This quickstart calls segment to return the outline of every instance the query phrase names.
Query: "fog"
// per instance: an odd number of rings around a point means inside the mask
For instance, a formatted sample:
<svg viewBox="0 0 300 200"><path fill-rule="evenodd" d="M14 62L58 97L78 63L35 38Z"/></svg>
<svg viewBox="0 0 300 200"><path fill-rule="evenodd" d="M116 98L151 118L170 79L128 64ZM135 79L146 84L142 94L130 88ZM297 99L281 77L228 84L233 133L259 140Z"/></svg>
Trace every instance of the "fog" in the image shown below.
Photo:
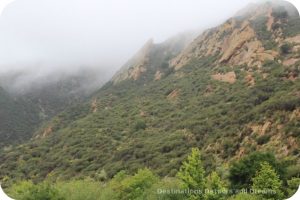
<svg viewBox="0 0 300 200"><path fill-rule="evenodd" d="M214 0L13 0L0 0L0 73L6 73L12 70L29 70L33 74L43 77L48 74L75 71L83 67L96 69L106 80L116 71L149 39L153 38L155 42L161 42L178 33L191 30L201 30L218 25L249 3L254 0L230 0L226 1ZM12 2L6 6L5 2Z"/></svg>

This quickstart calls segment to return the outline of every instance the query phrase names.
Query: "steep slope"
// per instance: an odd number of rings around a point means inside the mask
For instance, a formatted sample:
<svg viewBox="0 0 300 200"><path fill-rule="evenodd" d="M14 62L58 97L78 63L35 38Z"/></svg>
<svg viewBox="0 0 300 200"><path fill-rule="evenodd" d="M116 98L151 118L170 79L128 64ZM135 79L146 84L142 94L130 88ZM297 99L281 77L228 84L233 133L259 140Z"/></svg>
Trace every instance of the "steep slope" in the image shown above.
<svg viewBox="0 0 300 200"><path fill-rule="evenodd" d="M164 57L163 51L157 50L152 42L148 43L139 54L122 69L114 78L95 94L90 101L62 112L36 134L35 139L16 148L3 150L0 154L0 176L14 179L27 178L38 180L46 178L65 179L90 176L94 177L104 169L110 177L122 169L133 171L146 166L154 170L160 175L174 175L191 147L200 147L203 152L205 166L208 171L254 151L273 151L279 159L289 159L297 167L300 163L299 138L300 122L300 109L299 52L300 22L299 15L291 5L265 3L253 6L256 12L239 14L218 27L205 32L196 39L178 55ZM165 67L164 76L155 79L157 71L162 69L162 62L169 61L171 67ZM294 170L292 176L300 174Z"/></svg>
<svg viewBox="0 0 300 200"><path fill-rule="evenodd" d="M30 102L23 99L17 99L13 98L10 94L1 87L0 88L0 147L7 146L10 144L18 143L24 139L29 139L31 135L30 135L33 131L40 121L38 114L38 109Z"/></svg>
<svg viewBox="0 0 300 200"><path fill-rule="evenodd" d="M24 71L17 71L0 75L0 83L3 87L0 92L1 105L0 108L0 148L14 144L17 144L32 137L39 127L42 124L68 107L79 103L87 99L88 96L102 84L97 76L99 74L89 70L81 70L76 73L57 75L53 78L52 76L45 80L44 78L35 80L32 76L32 72ZM31 78L34 79L29 83L25 81Z"/></svg>
<svg viewBox="0 0 300 200"><path fill-rule="evenodd" d="M169 60L173 58L179 54L195 37L195 33L190 32L186 32L173 37L166 41L162 43L158 44L154 44L153 40L151 39L138 51L136 55L125 64L115 75L112 79L112 83L116 84L129 79L137 81L138 80L144 82L155 80L160 80L164 76L168 75L170 73L169 64Z"/></svg>

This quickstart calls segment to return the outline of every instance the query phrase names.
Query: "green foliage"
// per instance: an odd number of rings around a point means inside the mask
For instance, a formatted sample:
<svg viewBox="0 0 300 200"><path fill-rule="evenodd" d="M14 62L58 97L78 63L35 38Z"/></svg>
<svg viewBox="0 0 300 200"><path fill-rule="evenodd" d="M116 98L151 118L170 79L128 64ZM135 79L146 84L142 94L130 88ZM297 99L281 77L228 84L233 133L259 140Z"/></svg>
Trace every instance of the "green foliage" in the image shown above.
<svg viewBox="0 0 300 200"><path fill-rule="evenodd" d="M252 21L251 20L251 24L254 29L259 40L261 40L263 44L266 49L272 49L276 47L276 43L272 40L272 34L271 32L267 30L267 23L268 17L264 16L262 16Z"/></svg>
<svg viewBox="0 0 300 200"><path fill-rule="evenodd" d="M58 193L62 196L67 200L98 200L100 199L98 198L102 196L104 192L103 192L101 183L93 181L94 180L88 179L84 179L86 180L77 180L65 182L59 182L55 184L55 188L57 188Z"/></svg>
<svg viewBox="0 0 300 200"><path fill-rule="evenodd" d="M257 172L255 177L253 179L253 184L252 188L257 194L265 199L271 199L275 200L284 198L283 197L282 186L282 182L276 172L272 167L271 165L266 162L265 162L261 164L261 169Z"/></svg>
<svg viewBox="0 0 300 200"><path fill-rule="evenodd" d="M159 179L148 169L142 169L144 170L139 170L136 174L132 176L128 176L122 172L122 173L113 178L109 186L116 194L118 200L137 199L143 199L148 195L145 193L146 189L151 188L153 184L158 182Z"/></svg>
<svg viewBox="0 0 300 200"><path fill-rule="evenodd" d="M263 135L259 137L258 137L256 141L258 145L262 145L265 144L270 140L271 136L269 135Z"/></svg>
<svg viewBox="0 0 300 200"><path fill-rule="evenodd" d="M54 180L69 180L75 178L91 177L96 180L105 180L105 176L101 178L101 170L105 170L107 180L111 178L121 170L126 170L130 175L141 168L148 167L152 169L154 173L160 176L175 176L184 160L192 147L200 147L204 157L203 166L208 173L215 170L217 165L228 162L232 157L238 155L243 150L246 155L261 148L262 151L274 151L279 157L283 156L272 136L267 143L266 139L256 138L250 126L263 124L267 121L273 122L265 134L278 136L276 129L277 125L283 126L282 131L287 135L281 140L282 145L289 145L289 141L298 137L297 132L299 125L296 119L288 120L292 113L300 107L300 102L298 97L299 79L292 81L286 79L285 67L276 61L266 63L258 72L254 72L255 80L255 85L249 87L245 82L246 70L250 70L248 66L237 66L233 68L229 66L220 67L221 71L234 70L237 74L237 81L233 84L212 80L211 75L218 70L215 64L218 58L214 56L199 59L195 59L179 70L166 75L160 81L153 81L156 69L154 65L150 74L146 73L147 79L135 81L128 80L118 84L108 84L91 97L97 100L97 112L92 112L91 101L65 110L43 127L53 127L51 134L44 138L34 139L21 145L0 151L0 178L7 176L13 181L23 179L28 180L41 181L46 177L50 177ZM296 160L299 154L293 145L287 151L288 156L293 156ZM249 143L244 140L249 137L267 145L259 145L255 142ZM168 98L168 94L173 91L179 91L174 99ZM269 74L264 80L262 73Z"/></svg>
<svg viewBox="0 0 300 200"><path fill-rule="evenodd" d="M36 185L35 185L31 182L25 181L18 184L13 185L11 189L11 194L13 198L20 200L65 200L65 198L61 195L59 193L55 188L48 183L43 183Z"/></svg>
<svg viewBox="0 0 300 200"><path fill-rule="evenodd" d="M184 187L184 183L180 180L176 178L169 178L167 177L160 180L160 181L152 185L152 187L145 191L145 200L178 200L187 199L186 194L183 194L179 191L183 191Z"/></svg>
<svg viewBox="0 0 300 200"><path fill-rule="evenodd" d="M262 200L261 198L255 195L251 194L243 193L239 193L241 194L238 194L228 199L231 200Z"/></svg>
<svg viewBox="0 0 300 200"><path fill-rule="evenodd" d="M204 177L205 171L204 173L203 163L202 165L200 150L197 148L192 148L192 152L191 153L183 163L177 175L177 177L181 179L185 184L186 188L197 189L204 189L204 184L205 182Z"/></svg>
<svg viewBox="0 0 300 200"><path fill-rule="evenodd" d="M284 44L280 46L280 48L281 54L286 55L284 54L289 54L290 53L292 49L292 45L289 43L284 43Z"/></svg>
<svg viewBox="0 0 300 200"><path fill-rule="evenodd" d="M99 181L103 181L107 180L108 176L107 178L107 174L105 170L103 168L100 172L96 173L95 178L95 179Z"/></svg>
<svg viewBox="0 0 300 200"><path fill-rule="evenodd" d="M226 198L226 193L227 191L226 184L224 183L216 172L212 172L206 179L206 185L205 200L225 200Z"/></svg>
<svg viewBox="0 0 300 200"><path fill-rule="evenodd" d="M300 178L297 178L296 177L292 178L293 179L287 181L288 186L287 193L288 191L288 196L290 197L294 195L298 189L300 184Z"/></svg>
<svg viewBox="0 0 300 200"><path fill-rule="evenodd" d="M138 120L135 125L135 129L136 131L141 130L145 130L146 129L146 125L145 121L142 120Z"/></svg>
<svg viewBox="0 0 300 200"><path fill-rule="evenodd" d="M276 160L273 154L269 153L265 153L255 152L243 158L237 162L234 162L231 167L230 170L229 181L230 179L232 185L231 187L235 189L250 189L252 182L253 177L255 176L257 171L261 168L261 164L265 162L269 163L276 171L276 172L280 174L281 177L284 177L285 171L285 169L283 165Z"/></svg>
<svg viewBox="0 0 300 200"><path fill-rule="evenodd" d="M38 109L30 100L19 97L17 98L13 96L7 92L0 86L0 111L1 115L0 126L0 148L11 145L11 144L15 144L30 138L32 136L32 132L36 129L41 120Z"/></svg>
<svg viewBox="0 0 300 200"><path fill-rule="evenodd" d="M203 196L205 189L205 176L204 178L205 173L201 159L200 149L196 148L192 148L192 150L191 155L188 156L186 161L184 161L177 175L177 177L183 181L185 185L186 188L203 191L202 192L202 194L197 195L193 194L189 194L193 197L192 198L202 199L205 197Z"/></svg>

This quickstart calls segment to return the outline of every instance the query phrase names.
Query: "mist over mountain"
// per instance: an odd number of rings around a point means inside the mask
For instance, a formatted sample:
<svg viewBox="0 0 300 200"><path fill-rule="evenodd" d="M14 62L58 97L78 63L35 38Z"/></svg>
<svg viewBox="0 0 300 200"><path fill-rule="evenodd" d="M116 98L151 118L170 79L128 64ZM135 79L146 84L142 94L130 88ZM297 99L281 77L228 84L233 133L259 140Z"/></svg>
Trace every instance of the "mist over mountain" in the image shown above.
<svg viewBox="0 0 300 200"><path fill-rule="evenodd" d="M232 1L226 10L222 9L225 3L217 1L199 1L193 0L172 2L168 1L146 1L142 2L135 0L118 1L78 0L46 0L42 1L36 0L16 0L9 4L3 11L0 17L0 75L4 73L18 73L18 80L11 87L24 85L25 89L45 77L49 78L62 76L60 74L73 73L84 68L98 74L101 83L107 81L125 62L130 57L150 38L154 38L154 43L159 43L176 34L187 30L199 30L216 25L231 15L239 8L247 4L251 0ZM215 10L220 15L215 15L209 10ZM19 76L24 73L24 77Z"/></svg>
<svg viewBox="0 0 300 200"><path fill-rule="evenodd" d="M261 200L285 199L293 195L300 183L300 16L294 5L286 1L279 0L254 2L240 9L239 5L249 1L202 1L157 1L145 2L134 0L105 2L88 0L84 6L80 0L71 1L67 0L60 4L28 0L27 4L15 4L15 9L22 5L26 8L19 14L25 18L10 21L17 24L17 30L5 24L8 37L14 36L27 44L17 42L9 48L21 51L0 54L0 70L0 180L15 199L85 199L88 192L92 200L140 200L169 199L238 200L242 199ZM177 194L156 192L161 189L166 191L175 189L180 191L197 190L199 194L187 193ZM40 8L47 7L43 12L30 12L33 4ZM193 31L182 31L188 29L189 23L199 26ZM262 193L243 193L252 189L263 191ZM40 24L44 20L49 20L51 26ZM29 19L34 20L29 23L20 23ZM100 16L106 17L103 25ZM63 21L53 23L56 18ZM79 13L88 13L85 17Z"/></svg>

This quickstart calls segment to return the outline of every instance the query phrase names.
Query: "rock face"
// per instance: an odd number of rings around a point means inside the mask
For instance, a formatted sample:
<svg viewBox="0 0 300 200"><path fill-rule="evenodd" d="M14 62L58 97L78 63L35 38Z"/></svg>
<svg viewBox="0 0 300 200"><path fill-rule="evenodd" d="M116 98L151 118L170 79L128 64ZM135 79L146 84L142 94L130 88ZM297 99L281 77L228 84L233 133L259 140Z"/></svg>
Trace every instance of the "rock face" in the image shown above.
<svg viewBox="0 0 300 200"><path fill-rule="evenodd" d="M235 83L236 79L236 75L235 72L229 72L225 74L220 74L220 73L213 75L212 76L213 79L220 81L227 82L232 84Z"/></svg>
<svg viewBox="0 0 300 200"><path fill-rule="evenodd" d="M149 54L154 45L153 40L153 39L148 40L145 45L139 50L137 54L124 65L116 74L112 79L112 80L114 83L118 83L124 80L128 79L132 79L137 80L141 74L142 73L146 71L146 70L143 66L147 65L147 63L149 60Z"/></svg>
<svg viewBox="0 0 300 200"><path fill-rule="evenodd" d="M279 51L275 47L284 43L283 29L276 27L290 19L300 16L296 8L292 5L286 2L277 1L275 2L262 4L251 4L245 9L236 14L237 15L220 26L207 31L202 34L179 55L170 62L176 71L193 59L197 59L209 56L218 56L218 64L242 65L255 66L260 67L265 61L270 60L272 61L279 57ZM286 40L286 42L299 42L299 35Z"/></svg>
<svg viewBox="0 0 300 200"><path fill-rule="evenodd" d="M161 79L164 72L168 70L169 65L168 62L170 58L173 58L179 54L191 41L194 37L194 33L183 33L185 34L180 34L164 42L159 44L155 44L153 40L151 39L138 51L134 57L130 59L112 79L111 81L115 84L119 83L125 80L139 80L146 71L148 75L153 75L151 80L157 80Z"/></svg>

